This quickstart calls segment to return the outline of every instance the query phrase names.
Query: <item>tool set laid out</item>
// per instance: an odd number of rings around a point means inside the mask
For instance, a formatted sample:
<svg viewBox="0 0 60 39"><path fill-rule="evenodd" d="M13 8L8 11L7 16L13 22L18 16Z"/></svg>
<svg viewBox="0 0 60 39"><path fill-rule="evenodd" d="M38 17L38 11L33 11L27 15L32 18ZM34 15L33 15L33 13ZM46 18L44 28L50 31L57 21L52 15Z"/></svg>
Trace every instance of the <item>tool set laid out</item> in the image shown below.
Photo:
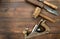
<svg viewBox="0 0 60 39"><path fill-rule="evenodd" d="M42 0L26 0L26 2L27 2L35 6L36 6L36 8L33 14L33 17L36 18L39 16L41 17L41 18L38 24L35 25L33 29L29 31L29 29L27 27L23 32L25 36L25 39L30 38L36 36L45 34L50 32L50 29L46 23L46 21L49 21L55 23L57 21L47 16L42 14L41 12L42 10L40 9L44 9L51 13L55 15L58 15L57 10L58 7L46 1Z"/></svg>

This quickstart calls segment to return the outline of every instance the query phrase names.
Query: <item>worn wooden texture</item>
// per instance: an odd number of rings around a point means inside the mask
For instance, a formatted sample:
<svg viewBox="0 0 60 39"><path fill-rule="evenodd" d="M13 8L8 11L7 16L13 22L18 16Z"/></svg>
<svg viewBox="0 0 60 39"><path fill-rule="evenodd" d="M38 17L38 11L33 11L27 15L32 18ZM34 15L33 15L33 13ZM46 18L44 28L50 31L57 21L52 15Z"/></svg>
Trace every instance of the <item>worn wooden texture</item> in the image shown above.
<svg viewBox="0 0 60 39"><path fill-rule="evenodd" d="M34 19L34 18L32 18L32 15L35 8L35 6L32 5L25 2L25 0L11 0L9 2L12 2L12 3L7 3L5 2L0 5L0 39L24 39L24 35L22 34L22 32L27 26L29 29L32 29L35 24L38 23L41 18L39 17L40 18ZM56 23L52 23L49 21L46 22L48 26L50 27L51 30L49 34L41 35L41 36L34 37L29 39L60 39L60 0L46 0L58 6L58 10L57 9L59 16L55 16L51 14L45 10L44 9L42 10L42 14L46 15L46 16L48 16L58 21ZM13 2L16 2L16 3L13 3ZM6 10L5 12L4 10ZM9 5L7 6L7 5ZM18 2L18 3L17 2Z"/></svg>

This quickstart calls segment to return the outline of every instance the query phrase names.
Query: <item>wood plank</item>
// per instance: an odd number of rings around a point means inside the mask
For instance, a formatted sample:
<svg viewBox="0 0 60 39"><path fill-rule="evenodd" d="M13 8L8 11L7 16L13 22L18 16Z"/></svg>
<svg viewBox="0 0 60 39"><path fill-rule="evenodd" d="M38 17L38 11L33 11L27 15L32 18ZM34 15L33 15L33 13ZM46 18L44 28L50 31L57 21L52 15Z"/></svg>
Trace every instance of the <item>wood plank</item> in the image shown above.
<svg viewBox="0 0 60 39"><path fill-rule="evenodd" d="M49 39L60 39L60 34L50 34L48 38Z"/></svg>
<svg viewBox="0 0 60 39"><path fill-rule="evenodd" d="M0 7L0 39L24 39L24 34L23 36L22 32L27 26L30 30L31 29L35 26L34 25L38 23L41 18L39 17L36 19L33 18L32 15L35 8L36 7L32 5L25 2L25 0L10 0L8 4L7 2L9 1L6 1L2 0L5 2L1 4ZM51 30L49 34L44 34L46 35L37 36L29 39L60 39L60 4L60 0L46 0L49 2L58 6L59 7L57 11L58 11L59 15L59 16L55 16L51 14L45 10L43 8L42 13L43 14L47 16L52 18L53 19L57 20L57 22L56 23L52 23L49 21L46 22L46 23L50 28ZM7 10L8 11L4 12L5 8ZM10 2L11 2L11 3L10 4Z"/></svg>

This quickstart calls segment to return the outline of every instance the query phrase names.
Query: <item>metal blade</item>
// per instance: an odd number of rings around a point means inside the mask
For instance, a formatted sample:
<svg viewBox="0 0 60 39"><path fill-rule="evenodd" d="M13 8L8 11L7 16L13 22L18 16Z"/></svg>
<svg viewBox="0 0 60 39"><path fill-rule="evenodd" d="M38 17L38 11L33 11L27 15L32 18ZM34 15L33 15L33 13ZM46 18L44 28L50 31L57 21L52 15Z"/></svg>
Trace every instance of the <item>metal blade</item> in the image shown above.
<svg viewBox="0 0 60 39"><path fill-rule="evenodd" d="M58 15L58 12L55 10L47 6L44 6L45 9L52 14L57 15Z"/></svg>
<svg viewBox="0 0 60 39"><path fill-rule="evenodd" d="M42 21L43 23L43 19L41 19L38 24L35 25L31 33L35 32L39 25L39 23L40 25Z"/></svg>
<svg viewBox="0 0 60 39"><path fill-rule="evenodd" d="M31 33L33 33L35 30L36 32L36 30L38 26L39 25L35 25L35 26L32 31Z"/></svg>

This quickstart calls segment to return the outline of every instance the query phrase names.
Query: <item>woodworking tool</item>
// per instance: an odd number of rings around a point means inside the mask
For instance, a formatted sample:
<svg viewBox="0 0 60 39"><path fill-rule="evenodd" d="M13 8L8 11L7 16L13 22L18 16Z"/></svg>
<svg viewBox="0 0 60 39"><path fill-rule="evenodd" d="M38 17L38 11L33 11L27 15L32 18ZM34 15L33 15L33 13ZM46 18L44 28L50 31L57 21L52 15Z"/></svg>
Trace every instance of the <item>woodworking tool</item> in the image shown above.
<svg viewBox="0 0 60 39"><path fill-rule="evenodd" d="M36 0L26 0L27 2L37 6L43 8L49 12L55 15L59 15L58 14L56 10L51 8L52 7L49 7L46 5Z"/></svg>
<svg viewBox="0 0 60 39"><path fill-rule="evenodd" d="M51 22L55 23L57 21L45 15L41 14L41 8L37 7L36 8L33 14L33 17L36 18L39 16L43 17L45 19L49 20Z"/></svg>
<svg viewBox="0 0 60 39"><path fill-rule="evenodd" d="M58 15L58 12L56 10L49 8L51 7L45 6L44 5L44 9L45 9L52 14L57 15Z"/></svg>
<svg viewBox="0 0 60 39"><path fill-rule="evenodd" d="M41 19L38 24L36 24L29 34L27 33L29 32L25 31L25 38L29 38L40 35L46 34L50 32L50 29L49 28L45 23L46 20ZM28 29L28 31L29 31L29 30ZM28 35L27 36L27 34L28 34Z"/></svg>
<svg viewBox="0 0 60 39"><path fill-rule="evenodd" d="M38 24L36 24L31 33L33 33L35 30L36 32L36 30L40 24L43 20L42 18Z"/></svg>
<svg viewBox="0 0 60 39"><path fill-rule="evenodd" d="M36 0L26 0L26 2L36 6L43 7L44 7L44 4Z"/></svg>
<svg viewBox="0 0 60 39"><path fill-rule="evenodd" d="M42 2L47 5L51 7L52 8L57 9L58 7L44 0L37 0L41 2Z"/></svg>

